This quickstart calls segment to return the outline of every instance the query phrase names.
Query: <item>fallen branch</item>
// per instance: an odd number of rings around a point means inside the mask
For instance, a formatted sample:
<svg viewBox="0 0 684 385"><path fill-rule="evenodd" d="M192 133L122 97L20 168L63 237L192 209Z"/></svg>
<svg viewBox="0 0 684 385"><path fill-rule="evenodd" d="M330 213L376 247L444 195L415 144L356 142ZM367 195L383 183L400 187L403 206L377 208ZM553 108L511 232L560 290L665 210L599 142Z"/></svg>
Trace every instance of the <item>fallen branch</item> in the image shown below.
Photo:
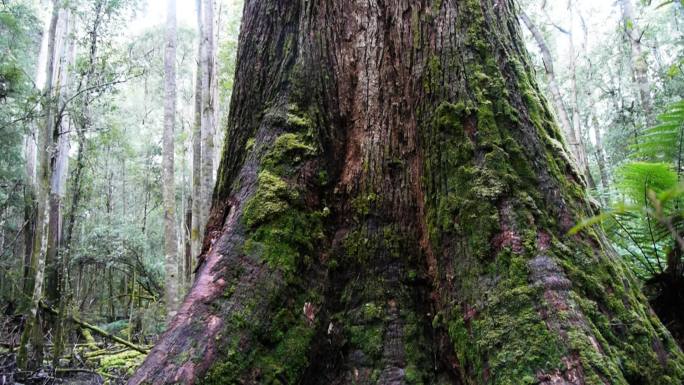
<svg viewBox="0 0 684 385"><path fill-rule="evenodd" d="M100 377L113 378L117 378L119 377L109 374L105 373L101 373L86 369L80 368L58 368L56 369L55 370L56 374L63 373L85 373L98 376Z"/></svg>
<svg viewBox="0 0 684 385"><path fill-rule="evenodd" d="M73 316L67 316L67 319L77 324L82 327L87 329L101 336L112 340L144 354L147 354L149 351L143 348L121 338L111 334L96 326L87 323ZM47 311L52 314L59 316L59 312L41 301L40 306Z"/></svg>
<svg viewBox="0 0 684 385"><path fill-rule="evenodd" d="M98 350L90 352L85 352L83 356L87 359L91 359L102 356L107 355L114 355L119 354L125 352L129 350L128 348L122 348L124 349L114 350L112 351L105 349Z"/></svg>

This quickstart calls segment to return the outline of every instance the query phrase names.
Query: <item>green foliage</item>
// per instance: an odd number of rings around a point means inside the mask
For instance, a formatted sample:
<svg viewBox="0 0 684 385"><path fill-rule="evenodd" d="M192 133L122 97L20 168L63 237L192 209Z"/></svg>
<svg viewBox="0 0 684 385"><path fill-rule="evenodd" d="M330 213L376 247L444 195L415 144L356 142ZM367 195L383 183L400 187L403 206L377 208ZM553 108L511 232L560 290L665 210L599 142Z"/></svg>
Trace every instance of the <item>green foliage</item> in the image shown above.
<svg viewBox="0 0 684 385"><path fill-rule="evenodd" d="M41 40L40 35L41 25L34 2L26 0L0 1L0 232L4 241L0 252L0 282L5 281L5 284L0 283L0 300L7 298L13 301L17 300L16 295L12 295L12 285L21 279L21 257L14 255L22 241L21 235L25 227L23 217L25 203L30 203L31 199L25 199L25 181L23 145L25 136L37 112L38 91L33 87L32 79L35 69Z"/></svg>
<svg viewBox="0 0 684 385"><path fill-rule="evenodd" d="M648 204L648 191L659 193L673 188L677 185L678 177L675 171L670 164L664 163L637 162L633 162L627 163L618 170L617 175L618 182L617 187L622 192L625 199L630 202L634 202L644 204Z"/></svg>
<svg viewBox="0 0 684 385"><path fill-rule="evenodd" d="M647 280L664 273L672 267L671 255L684 252L684 243L682 239L684 232L684 187L681 183L681 164L683 152L682 141L684 137L684 99L667 107L665 113L659 116L660 123L650 128L645 129L632 147L632 159L637 159L623 164L616 172L616 187L619 194L610 207L599 215L586 219L572 229L570 233L575 233L598 223L603 225L621 254L641 279Z"/></svg>
<svg viewBox="0 0 684 385"><path fill-rule="evenodd" d="M634 151L633 157L654 162L674 162L677 167L681 167L682 158L684 154L684 99L667 106L665 112L657 117L660 123L652 127L643 130L636 142L632 147Z"/></svg>

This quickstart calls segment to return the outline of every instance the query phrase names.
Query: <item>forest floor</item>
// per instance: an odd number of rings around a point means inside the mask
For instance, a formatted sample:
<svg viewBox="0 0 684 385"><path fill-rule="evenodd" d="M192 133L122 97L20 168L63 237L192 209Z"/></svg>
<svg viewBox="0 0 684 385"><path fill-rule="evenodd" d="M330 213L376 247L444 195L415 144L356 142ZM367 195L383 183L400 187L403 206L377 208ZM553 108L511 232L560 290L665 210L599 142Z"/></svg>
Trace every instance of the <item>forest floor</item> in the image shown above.
<svg viewBox="0 0 684 385"><path fill-rule="evenodd" d="M46 348L44 365L32 371L22 371L17 368L16 357L21 332L24 320L22 316L10 315L2 315L0 319L0 385L14 384L35 385L67 384L82 385L124 385L128 378L142 362L146 355L129 347L101 338L97 339L87 332L79 331L80 337L72 337L66 353L60 358L57 370L50 363L52 345L50 336L46 336Z"/></svg>

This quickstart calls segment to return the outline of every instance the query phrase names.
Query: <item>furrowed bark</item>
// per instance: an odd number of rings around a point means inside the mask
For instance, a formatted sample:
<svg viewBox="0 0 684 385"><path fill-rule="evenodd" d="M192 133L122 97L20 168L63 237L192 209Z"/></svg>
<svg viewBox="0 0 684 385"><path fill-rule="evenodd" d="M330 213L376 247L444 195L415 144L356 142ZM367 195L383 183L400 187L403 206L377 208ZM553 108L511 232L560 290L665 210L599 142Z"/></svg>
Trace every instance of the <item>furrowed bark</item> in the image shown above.
<svg viewBox="0 0 684 385"><path fill-rule="evenodd" d="M612 252L598 228L571 237L567 232L578 220L592 214L579 176L563 146L561 134L530 70L511 1L356 1L246 1L226 141L197 278L177 316L130 383L298 384L679 384L684 377L684 357L663 325L654 317L630 274Z"/></svg>

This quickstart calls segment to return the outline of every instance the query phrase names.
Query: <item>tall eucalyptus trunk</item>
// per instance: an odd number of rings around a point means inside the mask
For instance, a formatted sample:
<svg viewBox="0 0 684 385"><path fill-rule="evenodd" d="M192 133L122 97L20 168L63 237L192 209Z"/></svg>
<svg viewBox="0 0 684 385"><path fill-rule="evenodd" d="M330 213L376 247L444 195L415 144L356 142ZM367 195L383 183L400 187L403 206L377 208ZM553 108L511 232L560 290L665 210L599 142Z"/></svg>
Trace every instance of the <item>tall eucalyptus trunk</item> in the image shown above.
<svg viewBox="0 0 684 385"><path fill-rule="evenodd" d="M215 83L214 72L215 51L214 46L214 7L213 0L202 0L202 21L201 68L202 79L201 132L201 190L199 203L200 207L200 235L204 234L205 227L208 219L214 185L214 166L215 114L214 83Z"/></svg>
<svg viewBox="0 0 684 385"><path fill-rule="evenodd" d="M56 94L56 106L53 139L54 147L51 151L49 205L49 225L46 261L46 298L52 306L58 306L63 296L61 284L62 278L63 263L62 242L63 202L66 192L66 184L70 146L71 119L65 114L67 101L70 93L69 84L71 77L71 66L74 55L74 46L72 36L74 24L69 10L62 8L60 16L63 26L59 39L59 64L56 70L57 75ZM50 317L52 328L56 325L57 317Z"/></svg>
<svg viewBox="0 0 684 385"><path fill-rule="evenodd" d="M198 30L199 33L197 55L198 61L196 72L194 99L194 119L192 131L192 195L191 209L192 213L191 218L190 239L192 256L195 260L199 255L201 248L201 228L203 227L200 202L202 189L201 166L202 159L201 150L202 100L203 79L202 74L203 33L202 28L202 0L196 0L196 7Z"/></svg>
<svg viewBox="0 0 684 385"><path fill-rule="evenodd" d="M67 27L65 31L64 46L60 67L59 114L54 135L54 140L57 145L52 164L50 196L50 229L48 239L48 249L47 254L49 265L47 280L47 293L46 298L50 304L59 310L59 314L50 317L51 334L53 335L53 366L57 367L64 349L64 326L66 318L67 298L67 283L69 256L67 250L69 246L64 240L65 232L63 227L64 209L70 150L70 135L75 126L71 117L64 114L70 95L70 86L76 46L72 37L75 21L67 11L64 16ZM72 190L73 195L78 193Z"/></svg>
<svg viewBox="0 0 684 385"><path fill-rule="evenodd" d="M174 140L176 104L176 52L177 38L176 15L176 0L167 0L166 31L166 43L164 61L164 113L163 152L162 170L163 176L162 188L164 205L164 233L165 267L166 278L165 283L165 293L168 318L174 317L179 301L178 251L178 242L176 228L176 212L174 160Z"/></svg>
<svg viewBox="0 0 684 385"><path fill-rule="evenodd" d="M37 141L40 130L38 126L39 122L33 121L30 126L25 138L24 158L25 164L24 205L24 250L23 273L22 291L26 297L30 297L33 290L33 281L35 273L33 269L32 260L36 213L37 153ZM46 68L48 64L48 45L51 38L50 30L51 24L48 23L42 32L41 43L35 76L35 83L37 88L43 93L45 88Z"/></svg>
<svg viewBox="0 0 684 385"><path fill-rule="evenodd" d="M546 76L547 83L554 109L555 115L566 140L572 147L576 141L575 134L568 115L565 106L559 87L556 75L554 61L547 43L542 33L534 22L530 18L527 14L521 11L520 18L532 35L540 51Z"/></svg>
<svg viewBox="0 0 684 385"><path fill-rule="evenodd" d="M226 141L195 282L178 313L129 384L547 384L680 384L684 377L684 356L639 292L639 286L596 227L571 236L567 230L592 213L580 175L572 168L560 131L536 83L520 33L512 0L494 0L357 2L352 0L279 1L247 0L245 6Z"/></svg>
<svg viewBox="0 0 684 385"><path fill-rule="evenodd" d="M40 313L40 302L42 298L48 237L50 175L51 171L49 151L52 147L55 115L57 108L53 84L54 77L58 61L57 40L57 32L61 9L57 0L52 1L52 12L48 32L48 42L45 84L44 122L37 134L37 155L36 202L35 225L31 255L31 272L33 277L31 298L17 356L17 363L20 369L33 369L42 365L44 344Z"/></svg>

